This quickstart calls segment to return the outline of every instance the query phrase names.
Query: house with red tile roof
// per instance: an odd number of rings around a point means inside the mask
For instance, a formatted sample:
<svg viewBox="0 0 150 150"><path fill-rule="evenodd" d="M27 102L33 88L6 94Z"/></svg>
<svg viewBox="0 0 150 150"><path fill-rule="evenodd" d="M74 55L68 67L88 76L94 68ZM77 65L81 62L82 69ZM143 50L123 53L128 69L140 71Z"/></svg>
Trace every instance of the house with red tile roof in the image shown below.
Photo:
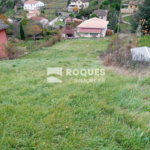
<svg viewBox="0 0 150 150"><path fill-rule="evenodd" d="M85 21L78 26L77 27L77 32L80 37L105 37L108 23L110 22L102 19L101 19L94 17L96 18L92 18L90 19Z"/></svg>
<svg viewBox="0 0 150 150"><path fill-rule="evenodd" d="M0 22L0 58L4 58L8 56L6 55L5 50L5 46L7 45L8 37L7 39L6 29L9 28L9 25L5 24L1 19Z"/></svg>
<svg viewBox="0 0 150 150"><path fill-rule="evenodd" d="M44 6L44 3L40 1L36 1L28 0L30 1L26 1L24 4L24 8L23 6L24 10L29 10L27 11L31 10L35 10L39 9Z"/></svg>
<svg viewBox="0 0 150 150"><path fill-rule="evenodd" d="M41 23L43 26L44 27L48 24L49 20L43 17L31 17L31 18L33 21Z"/></svg>
<svg viewBox="0 0 150 150"><path fill-rule="evenodd" d="M30 19L31 17L35 17L40 15L41 14L39 10L31 10L31 12L30 10L28 14L27 12L27 18Z"/></svg>

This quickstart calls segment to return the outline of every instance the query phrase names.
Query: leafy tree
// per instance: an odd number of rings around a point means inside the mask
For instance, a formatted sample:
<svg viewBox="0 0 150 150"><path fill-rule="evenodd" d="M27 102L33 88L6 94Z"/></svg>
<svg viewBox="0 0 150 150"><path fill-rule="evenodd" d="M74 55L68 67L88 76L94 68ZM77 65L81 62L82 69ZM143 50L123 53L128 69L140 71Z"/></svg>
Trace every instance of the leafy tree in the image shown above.
<svg viewBox="0 0 150 150"><path fill-rule="evenodd" d="M78 12L79 8L78 7L74 7L73 10L74 12Z"/></svg>
<svg viewBox="0 0 150 150"><path fill-rule="evenodd" d="M143 25L142 26L141 29L144 30L146 30L147 33L150 33L150 16L149 18L150 14L150 2L149 0L145 0L143 4L139 6L139 8L137 12L133 17L131 21L132 30L130 30L134 33L135 33L139 24ZM145 20L144 22L140 20Z"/></svg>
<svg viewBox="0 0 150 150"><path fill-rule="evenodd" d="M78 13L76 16L76 18L81 19L81 14Z"/></svg>
<svg viewBox="0 0 150 150"><path fill-rule="evenodd" d="M14 3L12 1L8 1L6 4L8 8L12 9L14 7Z"/></svg>
<svg viewBox="0 0 150 150"><path fill-rule="evenodd" d="M23 28L22 23L20 23L20 36L22 40L25 40L25 34Z"/></svg>
<svg viewBox="0 0 150 150"><path fill-rule="evenodd" d="M10 24L7 17L5 15L1 14L0 15L0 19L4 21L5 22L3 23Z"/></svg>
<svg viewBox="0 0 150 150"><path fill-rule="evenodd" d="M74 14L70 14L69 17L74 18Z"/></svg>
<svg viewBox="0 0 150 150"><path fill-rule="evenodd" d="M120 4L119 3L115 3L115 7L116 11L120 11Z"/></svg>
<svg viewBox="0 0 150 150"><path fill-rule="evenodd" d="M99 9L103 9L103 5L101 4L99 7Z"/></svg>
<svg viewBox="0 0 150 150"><path fill-rule="evenodd" d="M113 17L112 17L110 29L114 30L115 27L117 23L118 18L117 17L117 13L114 13Z"/></svg>
<svg viewBox="0 0 150 150"><path fill-rule="evenodd" d="M98 15L94 13L94 14L91 15L91 18L98 17L96 18L100 18L97 16Z"/></svg>

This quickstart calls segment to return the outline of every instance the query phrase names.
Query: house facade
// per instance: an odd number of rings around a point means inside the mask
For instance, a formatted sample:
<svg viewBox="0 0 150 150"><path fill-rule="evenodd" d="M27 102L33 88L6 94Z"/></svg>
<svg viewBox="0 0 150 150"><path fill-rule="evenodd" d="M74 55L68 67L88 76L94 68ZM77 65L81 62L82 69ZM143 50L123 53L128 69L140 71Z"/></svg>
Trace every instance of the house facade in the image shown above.
<svg viewBox="0 0 150 150"><path fill-rule="evenodd" d="M76 7L78 7L79 11L82 7L84 9L88 7L89 5L89 0L71 0L71 2L68 7L68 11L74 12L73 11L73 9Z"/></svg>
<svg viewBox="0 0 150 150"><path fill-rule="evenodd" d="M9 28L9 25L5 24L1 19L0 22L0 58L4 58L8 56L6 55L5 50L5 46L7 45L8 37L7 39L6 29Z"/></svg>
<svg viewBox="0 0 150 150"><path fill-rule="evenodd" d="M107 29L107 26L109 22L102 19L96 18L96 17L85 21L78 26L77 27L77 32L80 37L105 37Z"/></svg>
<svg viewBox="0 0 150 150"><path fill-rule="evenodd" d="M41 14L39 10L30 10L28 14L27 12L27 18L30 19L31 17L35 17L40 15Z"/></svg>
<svg viewBox="0 0 150 150"><path fill-rule="evenodd" d="M99 16L100 19L107 20L107 16L109 11L107 10L100 9L96 10L90 15L95 14L98 16Z"/></svg>
<svg viewBox="0 0 150 150"><path fill-rule="evenodd" d="M137 2L139 1L130 1L128 7L128 9L136 9L136 11L139 7L139 4L140 6L143 2L144 1Z"/></svg>
<svg viewBox="0 0 150 150"><path fill-rule="evenodd" d="M29 0L31 1L26 1L24 4L24 8L23 6L24 10L28 10L28 11L32 10L36 10L39 9L44 6L44 3L40 1L33 1Z"/></svg>

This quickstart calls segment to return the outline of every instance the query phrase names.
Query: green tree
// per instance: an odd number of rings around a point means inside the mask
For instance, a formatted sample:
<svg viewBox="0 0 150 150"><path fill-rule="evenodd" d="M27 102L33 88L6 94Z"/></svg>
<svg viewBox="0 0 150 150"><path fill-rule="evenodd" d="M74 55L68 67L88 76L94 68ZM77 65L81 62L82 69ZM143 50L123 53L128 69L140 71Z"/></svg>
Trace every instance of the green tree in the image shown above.
<svg viewBox="0 0 150 150"><path fill-rule="evenodd" d="M91 15L91 18L98 17L96 18L100 18L97 16L98 15L94 13L94 14Z"/></svg>
<svg viewBox="0 0 150 150"><path fill-rule="evenodd" d="M139 6L139 8L137 12L133 17L131 21L132 30L130 30L134 33L135 33L141 20L143 20L145 19L144 24L143 21L142 21L142 25L141 29L144 30L146 30L148 34L149 32L150 34L150 0L145 0L143 4Z"/></svg>
<svg viewBox="0 0 150 150"><path fill-rule="evenodd" d="M111 22L111 26L109 27L113 30L114 30L118 20L117 13L115 12L113 16Z"/></svg>
<svg viewBox="0 0 150 150"><path fill-rule="evenodd" d="M20 23L20 36L22 40L25 40L25 34L23 28L22 23Z"/></svg>
<svg viewBox="0 0 150 150"><path fill-rule="evenodd" d="M103 5L101 4L99 7L99 9L103 9Z"/></svg>

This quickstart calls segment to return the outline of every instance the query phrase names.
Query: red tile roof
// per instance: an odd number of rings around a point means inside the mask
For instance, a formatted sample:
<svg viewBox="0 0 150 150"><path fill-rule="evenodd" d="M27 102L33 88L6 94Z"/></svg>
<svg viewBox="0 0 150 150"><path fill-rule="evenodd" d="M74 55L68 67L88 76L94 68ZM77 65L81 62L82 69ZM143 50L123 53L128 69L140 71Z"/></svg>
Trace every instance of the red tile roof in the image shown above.
<svg viewBox="0 0 150 150"><path fill-rule="evenodd" d="M63 32L65 34L72 34L73 35L75 31L72 29L64 29Z"/></svg>
<svg viewBox="0 0 150 150"><path fill-rule="evenodd" d="M27 1L23 4L36 4L40 1Z"/></svg>
<svg viewBox="0 0 150 150"><path fill-rule="evenodd" d="M40 13L40 11L38 10L31 10L30 12L36 13Z"/></svg>
<svg viewBox="0 0 150 150"><path fill-rule="evenodd" d="M81 28L80 27L79 32L90 33L100 33L101 31L101 29L96 29L92 28L94 29L88 28Z"/></svg>
<svg viewBox="0 0 150 150"><path fill-rule="evenodd" d="M43 19L45 18L43 17L32 17L30 18L34 21L38 21L37 22L42 20Z"/></svg>

